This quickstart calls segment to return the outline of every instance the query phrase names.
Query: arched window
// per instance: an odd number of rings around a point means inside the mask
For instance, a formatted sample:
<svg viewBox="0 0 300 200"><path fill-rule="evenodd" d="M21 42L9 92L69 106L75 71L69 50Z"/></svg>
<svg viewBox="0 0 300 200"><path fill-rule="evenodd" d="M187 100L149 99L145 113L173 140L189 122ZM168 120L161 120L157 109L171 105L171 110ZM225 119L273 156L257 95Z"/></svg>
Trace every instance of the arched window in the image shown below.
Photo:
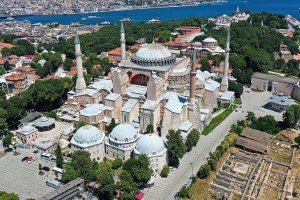
<svg viewBox="0 0 300 200"><path fill-rule="evenodd" d="M125 142L128 142L128 138L125 138Z"/></svg>

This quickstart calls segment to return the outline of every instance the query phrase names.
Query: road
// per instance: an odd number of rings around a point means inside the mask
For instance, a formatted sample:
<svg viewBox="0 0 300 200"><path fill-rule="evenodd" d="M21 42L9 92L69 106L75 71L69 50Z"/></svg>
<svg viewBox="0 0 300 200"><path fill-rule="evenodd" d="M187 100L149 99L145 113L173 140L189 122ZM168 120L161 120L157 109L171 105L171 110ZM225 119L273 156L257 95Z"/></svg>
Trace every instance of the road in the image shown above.
<svg viewBox="0 0 300 200"><path fill-rule="evenodd" d="M235 111L229 116L217 127L207 136L201 135L200 139L197 145L181 159L179 167L170 172L169 176L165 178L158 177L153 187L144 189L145 195L145 200L171 200L180 189L184 185L189 181L190 177L196 176L197 172L201 165L205 164L210 152L214 151L216 148L224 139L229 132L231 125L237 121L244 119L247 114L247 111L252 111L258 116L263 116L267 114L273 115L278 121L282 118L282 114L267 110L261 107L266 104L268 99L271 95L271 93L265 92L253 92L247 88L241 98L243 103L242 108L238 108L236 113Z"/></svg>

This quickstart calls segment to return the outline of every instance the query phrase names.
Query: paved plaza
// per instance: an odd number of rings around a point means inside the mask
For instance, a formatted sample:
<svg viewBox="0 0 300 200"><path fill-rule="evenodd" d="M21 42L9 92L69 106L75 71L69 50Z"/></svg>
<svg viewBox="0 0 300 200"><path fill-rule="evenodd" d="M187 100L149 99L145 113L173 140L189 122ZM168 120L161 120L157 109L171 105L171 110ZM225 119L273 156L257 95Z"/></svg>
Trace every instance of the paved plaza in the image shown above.
<svg viewBox="0 0 300 200"><path fill-rule="evenodd" d="M0 158L0 191L14 192L14 193L18 194L21 200L31 198L36 198L41 197L54 189L46 186L46 181L49 179L54 179L55 177L52 171L46 173L42 176L38 175L39 171L38 166L40 162L43 166L47 166L51 168L51 162L40 158L40 155L34 156L30 152L29 150L20 150L21 155L15 156L10 152L6 154L6 155ZM23 157L31 155L34 159L38 160L31 163L23 162L21 160ZM52 165L54 168L55 164L52 160Z"/></svg>
<svg viewBox="0 0 300 200"><path fill-rule="evenodd" d="M173 199L175 195L180 189L184 185L188 182L193 175L196 176L197 172L201 165L205 164L210 152L214 151L216 148L224 139L229 132L231 125L237 121L244 119L247 114L247 111L252 111L258 116L263 116L269 114L274 116L278 120L282 120L282 114L278 113L262 108L263 105L265 105L272 94L268 92L254 92L247 88L241 98L243 103L242 106L235 111L229 116L217 127L207 136L201 135L200 139L196 147L193 148L191 152L186 153L182 159L181 159L179 167L170 172L169 176L165 178L158 177L153 187L144 190L145 194L145 200L169 200Z"/></svg>

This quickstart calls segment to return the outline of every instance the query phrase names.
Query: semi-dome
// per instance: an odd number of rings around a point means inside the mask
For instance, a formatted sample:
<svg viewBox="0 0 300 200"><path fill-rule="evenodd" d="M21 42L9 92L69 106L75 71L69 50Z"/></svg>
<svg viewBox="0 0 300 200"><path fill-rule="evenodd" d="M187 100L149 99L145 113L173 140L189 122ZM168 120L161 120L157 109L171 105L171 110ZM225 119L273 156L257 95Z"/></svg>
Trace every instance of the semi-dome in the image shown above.
<svg viewBox="0 0 300 200"><path fill-rule="evenodd" d="M138 132L134 127L133 125L129 124L119 124L114 128L110 134L109 139L115 142L119 142L121 143L126 142L131 142L135 141L138 137L139 136Z"/></svg>
<svg viewBox="0 0 300 200"><path fill-rule="evenodd" d="M78 146L83 148L96 145L102 143L104 139L104 135L99 129L94 126L90 125L86 125L78 129L71 141L71 144Z"/></svg>
<svg viewBox="0 0 300 200"><path fill-rule="evenodd" d="M166 149L163 141L161 137L160 137L156 134L146 134L144 135L138 139L136 146L135 152L139 154L154 155L159 154L165 151L166 151Z"/></svg>
<svg viewBox="0 0 300 200"><path fill-rule="evenodd" d="M152 66L158 66L171 65L176 63L176 58L167 48L160 44L156 43L152 43L150 44L146 44L139 49L135 55L136 56L133 56L131 60L135 63L139 65Z"/></svg>

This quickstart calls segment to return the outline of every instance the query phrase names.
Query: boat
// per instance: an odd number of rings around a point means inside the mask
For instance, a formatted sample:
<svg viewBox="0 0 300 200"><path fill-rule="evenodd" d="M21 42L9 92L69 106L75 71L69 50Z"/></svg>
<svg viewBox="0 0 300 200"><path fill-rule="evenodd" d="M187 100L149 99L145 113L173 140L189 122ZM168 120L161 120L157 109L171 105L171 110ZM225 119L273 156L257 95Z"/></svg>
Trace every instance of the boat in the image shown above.
<svg viewBox="0 0 300 200"><path fill-rule="evenodd" d="M88 18L97 18L97 16L88 16Z"/></svg>
<svg viewBox="0 0 300 200"><path fill-rule="evenodd" d="M104 21L104 22L99 23L102 25L108 25L112 24L108 21Z"/></svg>
<svg viewBox="0 0 300 200"><path fill-rule="evenodd" d="M11 21L15 19L10 15L10 17L9 15L6 19Z"/></svg>
<svg viewBox="0 0 300 200"><path fill-rule="evenodd" d="M80 20L88 20L86 19L88 18L84 17Z"/></svg>
<svg viewBox="0 0 300 200"><path fill-rule="evenodd" d="M159 23L161 21L157 18L152 18L152 19L147 22L151 24L155 23Z"/></svg>
<svg viewBox="0 0 300 200"><path fill-rule="evenodd" d="M125 22L130 22L132 20L129 18L123 18L120 20L118 21Z"/></svg>

